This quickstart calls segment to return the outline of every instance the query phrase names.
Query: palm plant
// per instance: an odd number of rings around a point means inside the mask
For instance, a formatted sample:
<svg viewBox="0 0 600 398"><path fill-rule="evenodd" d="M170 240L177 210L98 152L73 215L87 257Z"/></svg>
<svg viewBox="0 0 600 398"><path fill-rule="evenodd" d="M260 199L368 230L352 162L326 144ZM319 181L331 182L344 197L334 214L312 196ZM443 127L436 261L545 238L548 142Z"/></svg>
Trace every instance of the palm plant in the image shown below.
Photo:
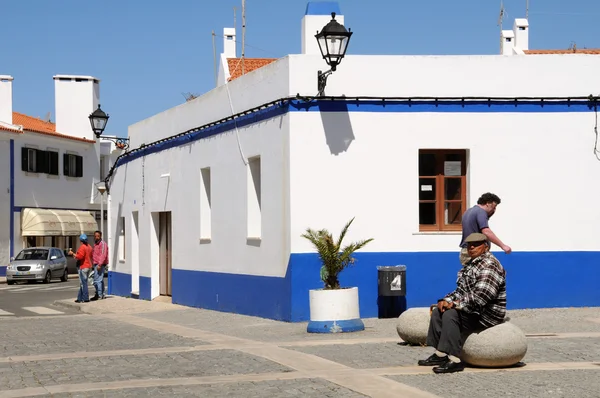
<svg viewBox="0 0 600 398"><path fill-rule="evenodd" d="M320 275L321 279L324 283L324 290L340 289L340 285L338 279L339 273L350 265L354 264L355 260L352 256L354 252L360 249L373 240L372 238L351 243L341 249L342 242L348 230L354 219L353 217L343 228L338 239L335 242L332 235L327 229L323 229L316 231L308 228L302 236L311 242L315 247L323 264L320 271Z"/></svg>

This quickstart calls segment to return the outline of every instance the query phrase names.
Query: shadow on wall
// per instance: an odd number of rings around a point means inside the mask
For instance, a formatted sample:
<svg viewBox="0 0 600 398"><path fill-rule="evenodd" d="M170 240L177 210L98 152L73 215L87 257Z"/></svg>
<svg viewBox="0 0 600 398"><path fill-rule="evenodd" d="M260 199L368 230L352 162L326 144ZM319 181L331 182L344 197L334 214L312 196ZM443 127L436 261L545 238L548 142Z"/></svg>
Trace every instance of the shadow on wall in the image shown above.
<svg viewBox="0 0 600 398"><path fill-rule="evenodd" d="M348 111L347 104L344 102L329 101L319 104L320 113L326 138L326 141L332 155L338 155L343 152L347 151L350 145L355 138Z"/></svg>

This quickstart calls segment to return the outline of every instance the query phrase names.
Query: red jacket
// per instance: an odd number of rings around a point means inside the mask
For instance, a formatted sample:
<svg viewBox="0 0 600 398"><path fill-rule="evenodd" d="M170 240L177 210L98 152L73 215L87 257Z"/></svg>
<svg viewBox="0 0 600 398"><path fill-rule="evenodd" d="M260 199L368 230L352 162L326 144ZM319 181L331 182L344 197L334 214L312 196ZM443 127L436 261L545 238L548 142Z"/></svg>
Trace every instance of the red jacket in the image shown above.
<svg viewBox="0 0 600 398"><path fill-rule="evenodd" d="M76 255L75 253L75 258L81 262L80 269L91 268L92 266L92 249L90 245L85 243L82 243L77 251Z"/></svg>
<svg viewBox="0 0 600 398"><path fill-rule="evenodd" d="M100 242L94 244L92 259L94 264L100 265L104 265L108 264L108 246L106 242L102 240L98 241Z"/></svg>

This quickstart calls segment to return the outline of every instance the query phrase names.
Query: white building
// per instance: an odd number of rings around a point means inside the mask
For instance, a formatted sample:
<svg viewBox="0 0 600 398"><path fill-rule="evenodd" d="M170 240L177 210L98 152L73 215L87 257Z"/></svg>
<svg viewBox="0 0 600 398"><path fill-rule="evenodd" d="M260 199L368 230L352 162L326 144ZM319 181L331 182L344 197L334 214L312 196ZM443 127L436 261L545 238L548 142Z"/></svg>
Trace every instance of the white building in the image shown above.
<svg viewBox="0 0 600 398"><path fill-rule="evenodd" d="M130 126L131 152L119 160L111 181L113 237L113 294L153 299L161 295L172 296L173 303L290 321L309 319L308 289L323 287L319 277L320 262L309 242L300 237L307 227L326 228L337 233L350 218L356 217L346 239L376 239L357 255L357 263L340 275L344 286L359 286L361 317L378 316L377 265L407 265L407 306L428 306L453 288L459 267L460 215L484 192L492 191L503 199L490 226L514 251L511 255L497 254L507 271L509 308L600 305L597 287L600 282L600 208L586 205L600 194L600 163L594 151L595 111L587 96L600 91L600 57L583 53L531 55L447 56L359 55L349 54L329 79L324 99L296 99L297 93L308 98L317 94L317 70L327 70L313 34L329 21L331 10L342 20L337 3L310 3L302 22L302 54L289 55L233 79L229 62L222 62L221 85L205 95ZM226 42L224 59L237 58ZM517 35L519 44L529 42Z"/></svg>
<svg viewBox="0 0 600 398"><path fill-rule="evenodd" d="M54 76L55 90L55 123L13 111L12 100L13 77L4 75L0 79L0 226L0 275L4 275L9 259L25 247L44 245L76 249L79 245L78 237L82 233L92 234L100 224L100 198L96 185L111 166L111 153L119 152L112 142L97 142L91 129L88 116L99 104L99 80L93 77L60 75Z"/></svg>

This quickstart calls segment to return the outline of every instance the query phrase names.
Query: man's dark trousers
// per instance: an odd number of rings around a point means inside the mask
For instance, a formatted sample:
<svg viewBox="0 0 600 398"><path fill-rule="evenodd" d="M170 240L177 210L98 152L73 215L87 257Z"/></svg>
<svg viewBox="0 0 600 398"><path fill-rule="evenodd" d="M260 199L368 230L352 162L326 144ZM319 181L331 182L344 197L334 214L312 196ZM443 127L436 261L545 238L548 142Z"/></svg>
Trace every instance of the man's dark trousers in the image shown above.
<svg viewBox="0 0 600 398"><path fill-rule="evenodd" d="M442 314L437 307L432 311L426 344L435 348L439 351L459 358L462 351L463 343L463 338L462 333L483 329L479 321L479 315L475 314L469 314L459 310L453 309L447 309Z"/></svg>

